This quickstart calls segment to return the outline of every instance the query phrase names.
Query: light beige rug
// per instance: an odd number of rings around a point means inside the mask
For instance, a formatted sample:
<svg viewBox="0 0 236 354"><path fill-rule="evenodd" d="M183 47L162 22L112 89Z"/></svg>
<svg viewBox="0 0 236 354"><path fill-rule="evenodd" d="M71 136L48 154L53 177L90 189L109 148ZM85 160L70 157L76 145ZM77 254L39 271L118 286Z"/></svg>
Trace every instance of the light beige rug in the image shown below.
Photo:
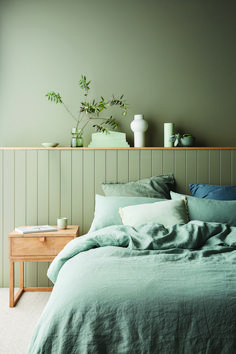
<svg viewBox="0 0 236 354"><path fill-rule="evenodd" d="M0 354L26 354L30 339L34 328L48 300L51 293L49 292L28 292L23 294L15 308L9 308L9 288L0 288Z"/></svg>

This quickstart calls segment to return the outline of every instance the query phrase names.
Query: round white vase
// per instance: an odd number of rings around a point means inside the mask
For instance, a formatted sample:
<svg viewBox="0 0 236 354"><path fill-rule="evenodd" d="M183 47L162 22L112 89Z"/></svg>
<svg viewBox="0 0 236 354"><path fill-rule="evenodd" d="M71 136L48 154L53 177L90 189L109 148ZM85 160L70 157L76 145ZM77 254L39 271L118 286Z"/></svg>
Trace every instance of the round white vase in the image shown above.
<svg viewBox="0 0 236 354"><path fill-rule="evenodd" d="M134 120L132 121L130 125L131 129L134 133L134 147L144 147L145 145L145 134L144 134L148 127L148 123L143 119L143 115L139 114L134 116Z"/></svg>

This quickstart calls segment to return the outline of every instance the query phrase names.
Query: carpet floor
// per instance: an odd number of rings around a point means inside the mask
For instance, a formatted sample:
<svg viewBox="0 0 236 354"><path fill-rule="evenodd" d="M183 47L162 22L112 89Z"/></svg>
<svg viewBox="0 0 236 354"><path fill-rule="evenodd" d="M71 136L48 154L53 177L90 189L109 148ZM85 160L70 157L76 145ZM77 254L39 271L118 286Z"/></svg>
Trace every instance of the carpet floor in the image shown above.
<svg viewBox="0 0 236 354"><path fill-rule="evenodd" d="M0 288L0 354L26 354L30 339L32 335L35 326L48 300L51 293L49 292L25 292L17 304L14 308L9 308L9 288Z"/></svg>

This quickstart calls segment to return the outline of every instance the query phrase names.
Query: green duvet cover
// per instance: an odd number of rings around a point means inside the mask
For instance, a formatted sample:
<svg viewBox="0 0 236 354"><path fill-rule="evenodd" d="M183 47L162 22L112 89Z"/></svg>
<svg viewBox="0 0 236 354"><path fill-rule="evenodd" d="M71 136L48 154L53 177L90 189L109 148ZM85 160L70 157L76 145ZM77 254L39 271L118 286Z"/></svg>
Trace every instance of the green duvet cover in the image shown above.
<svg viewBox="0 0 236 354"><path fill-rule="evenodd" d="M53 261L48 271L49 278L55 283L52 293L35 329L30 343L28 353L59 354L98 354L109 354L190 353L227 354L236 353L236 228L222 224L193 221L185 225L176 225L167 228L159 224L147 224L135 229L128 226L112 226L88 234L71 241Z"/></svg>

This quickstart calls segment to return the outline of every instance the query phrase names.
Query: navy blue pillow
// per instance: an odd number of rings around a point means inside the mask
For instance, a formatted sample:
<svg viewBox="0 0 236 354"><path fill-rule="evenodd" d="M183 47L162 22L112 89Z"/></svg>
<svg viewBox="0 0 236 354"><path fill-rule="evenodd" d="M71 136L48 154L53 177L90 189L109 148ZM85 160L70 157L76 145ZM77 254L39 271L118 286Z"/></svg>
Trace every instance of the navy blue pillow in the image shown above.
<svg viewBox="0 0 236 354"><path fill-rule="evenodd" d="M219 185L201 184L189 184L190 189L192 196L200 198L203 198L217 200L236 200L236 186L223 186Z"/></svg>

